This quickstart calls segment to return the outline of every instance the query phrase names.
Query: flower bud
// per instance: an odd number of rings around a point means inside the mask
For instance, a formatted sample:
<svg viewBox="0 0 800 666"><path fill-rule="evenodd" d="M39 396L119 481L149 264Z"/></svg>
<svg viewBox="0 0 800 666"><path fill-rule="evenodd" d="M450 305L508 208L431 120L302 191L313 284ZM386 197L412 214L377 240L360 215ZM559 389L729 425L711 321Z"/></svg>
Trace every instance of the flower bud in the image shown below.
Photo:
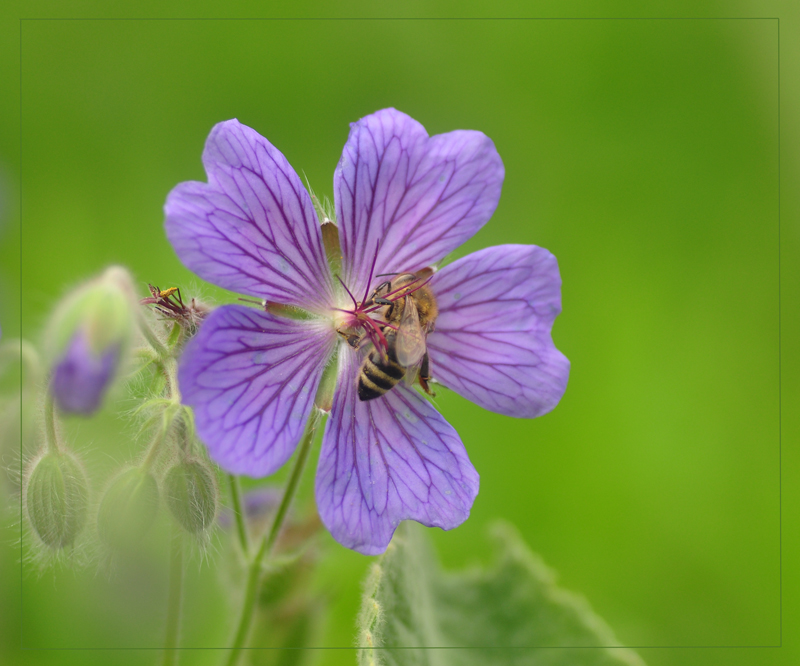
<svg viewBox="0 0 800 666"><path fill-rule="evenodd" d="M65 451L46 452L34 462L32 469L26 480L24 491L27 515L31 525L40 539L50 548L59 549L71 545L85 525L88 507L89 485L86 473L77 458L72 453Z"/></svg>
<svg viewBox="0 0 800 666"><path fill-rule="evenodd" d="M197 459L189 459L179 463L171 468L165 477L165 487L167 502L170 511L181 526L192 534L208 529L213 522L217 511L218 490L214 473L204 461Z"/></svg>
<svg viewBox="0 0 800 666"><path fill-rule="evenodd" d="M135 323L136 303L131 279L126 269L112 265L100 276L77 288L67 296L54 313L48 330L47 347L54 366L51 391L61 411L89 415L98 409L105 393L128 346Z"/></svg>
<svg viewBox="0 0 800 666"><path fill-rule="evenodd" d="M110 546L121 549L126 549L142 538L153 523L159 506L159 491L156 479L149 471L134 467L124 470L111 482L100 504L98 519L98 530L101 538Z"/></svg>

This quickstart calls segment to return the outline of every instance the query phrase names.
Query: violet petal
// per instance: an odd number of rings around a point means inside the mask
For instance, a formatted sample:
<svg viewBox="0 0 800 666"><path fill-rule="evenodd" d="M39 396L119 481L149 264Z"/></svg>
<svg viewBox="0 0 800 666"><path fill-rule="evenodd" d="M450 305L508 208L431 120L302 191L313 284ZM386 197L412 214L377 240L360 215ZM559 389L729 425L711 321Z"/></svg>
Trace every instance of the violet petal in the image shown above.
<svg viewBox="0 0 800 666"><path fill-rule="evenodd" d="M526 245L502 245L481 250L450 264L434 275L430 285L436 296L440 311L434 330L427 338L431 376L461 395L487 409L511 416L532 418L552 410L565 392L570 363L554 344L551 337L552 323L561 310L560 279L556 258L544 248Z"/></svg>
<svg viewBox="0 0 800 666"><path fill-rule="evenodd" d="M384 552L400 520L410 519L447 530L460 525L468 516L479 487L479 478L457 433L431 405L415 391L400 384L381 397L367 402L358 400L356 383L359 366L358 354L346 348L342 353L339 385L324 435L316 479L316 500L322 522L339 543L364 554L372 555Z"/></svg>
<svg viewBox="0 0 800 666"><path fill-rule="evenodd" d="M460 130L429 137L422 125L405 114L390 108L365 117L353 124L334 177L334 194L342 247L345 282L358 296L366 287L370 268L378 248L377 265L381 274L413 271L435 263L472 236L488 221L497 206L504 176L504 167L492 141L481 132Z"/></svg>
<svg viewBox="0 0 800 666"><path fill-rule="evenodd" d="M290 457L300 439L314 403L314 399L323 369L334 348L336 335L327 322L302 321L279 318L263 311L236 305L225 305L212 311L180 357L179 382L184 403L194 408L198 436L208 446L209 456L228 472L258 477L274 473Z"/></svg>
<svg viewBox="0 0 800 666"><path fill-rule="evenodd" d="M256 132L234 119L217 124L208 137L203 154L203 161L209 182L184 182L175 187L168 196L165 206L167 235L182 262L201 277L224 288L269 300L323 310L331 301L331 278L323 248L319 223L310 198L299 178L282 153Z"/></svg>
<svg viewBox="0 0 800 666"><path fill-rule="evenodd" d="M84 331L78 331L73 336L54 368L51 389L55 401L61 411L89 416L99 408L106 390L111 381L119 359L120 349L119 345L114 345L99 353L93 352Z"/></svg>

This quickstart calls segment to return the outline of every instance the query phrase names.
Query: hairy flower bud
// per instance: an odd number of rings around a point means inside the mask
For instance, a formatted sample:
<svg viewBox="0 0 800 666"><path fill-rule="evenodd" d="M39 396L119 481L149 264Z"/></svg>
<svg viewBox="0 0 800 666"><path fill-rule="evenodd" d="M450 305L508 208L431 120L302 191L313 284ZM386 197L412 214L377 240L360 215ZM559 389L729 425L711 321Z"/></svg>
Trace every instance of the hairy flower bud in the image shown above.
<svg viewBox="0 0 800 666"><path fill-rule="evenodd" d="M189 532L194 534L209 528L213 522L217 511L218 493L215 475L207 463L199 459L189 459L179 463L171 468L165 478L165 489L168 508L180 525Z"/></svg>
<svg viewBox="0 0 800 666"><path fill-rule="evenodd" d="M88 415L97 410L127 348L135 322L136 301L130 276L126 269L112 265L100 276L77 288L67 296L54 313L48 330L47 347L53 366L52 390L54 398L60 409L66 412Z"/></svg>
<svg viewBox="0 0 800 666"><path fill-rule="evenodd" d="M98 530L101 538L110 546L121 549L127 548L143 537L154 521L159 505L159 491L156 479L149 471L134 467L124 470L111 482L101 502L98 517Z"/></svg>
<svg viewBox="0 0 800 666"><path fill-rule="evenodd" d="M27 515L31 525L41 541L51 548L58 549L71 545L85 525L88 507L89 487L87 476L81 464L73 453L66 451L52 451L44 454L35 461L25 483L24 492Z"/></svg>

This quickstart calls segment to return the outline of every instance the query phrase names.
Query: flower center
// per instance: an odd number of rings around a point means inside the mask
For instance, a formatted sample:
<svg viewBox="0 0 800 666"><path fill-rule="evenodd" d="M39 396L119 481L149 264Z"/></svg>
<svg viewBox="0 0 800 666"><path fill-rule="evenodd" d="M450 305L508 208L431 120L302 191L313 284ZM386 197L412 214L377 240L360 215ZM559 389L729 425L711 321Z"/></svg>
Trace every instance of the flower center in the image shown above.
<svg viewBox="0 0 800 666"><path fill-rule="evenodd" d="M369 340L376 348L384 350L388 347L384 332L384 327L391 326L386 318L387 311L392 305L392 301L378 296L379 289L367 291L363 300L359 302L340 278L340 282L351 302L351 306L333 308L335 312L334 323L337 331L350 346L356 349L361 346L362 341Z"/></svg>
<svg viewBox="0 0 800 666"><path fill-rule="evenodd" d="M426 294L426 300L434 300L427 285L433 274L433 269L425 269L416 273L395 273L393 278L380 283L371 290L368 286L362 301L358 301L340 278L338 278L353 307L335 307L334 325L337 331L351 347L359 349L364 341L370 341L380 352L387 352L389 344L386 340L403 327L420 327L419 316L416 307L407 308L406 299L418 300L420 294ZM406 313L413 311L412 323ZM377 277L386 277L385 273ZM426 312L430 309L426 305Z"/></svg>

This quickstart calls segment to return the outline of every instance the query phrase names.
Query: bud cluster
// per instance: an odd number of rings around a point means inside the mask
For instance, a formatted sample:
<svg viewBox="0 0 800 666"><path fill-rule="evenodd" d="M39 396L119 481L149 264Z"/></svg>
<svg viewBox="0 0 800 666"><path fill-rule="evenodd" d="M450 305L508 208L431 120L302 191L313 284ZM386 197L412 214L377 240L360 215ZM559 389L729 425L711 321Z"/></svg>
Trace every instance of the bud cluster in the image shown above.
<svg viewBox="0 0 800 666"><path fill-rule="evenodd" d="M205 546L218 514L219 496L215 470L195 440L191 410L181 405L177 383L177 359L184 341L194 333L210 308L192 298L185 305L177 288L163 290L150 286L151 297L137 301L131 276L125 268L113 266L69 292L56 307L47 326L42 357L50 379L34 382L33 396L25 396L27 404L44 404L44 427L38 430L36 452L25 466L22 483L25 520L34 538L34 553L51 556L98 538L109 555L132 549L150 533L163 505L174 520L175 529L191 536ZM92 498L90 477L78 455L69 448L62 433L61 416L77 414L89 417L99 409L112 383L134 358L138 363L134 373L145 394L135 396L139 404L132 412L143 420L141 432L150 434L150 443L139 459L113 472L95 504ZM44 387L46 391L40 400L35 394ZM133 355L134 345L145 343Z"/></svg>

